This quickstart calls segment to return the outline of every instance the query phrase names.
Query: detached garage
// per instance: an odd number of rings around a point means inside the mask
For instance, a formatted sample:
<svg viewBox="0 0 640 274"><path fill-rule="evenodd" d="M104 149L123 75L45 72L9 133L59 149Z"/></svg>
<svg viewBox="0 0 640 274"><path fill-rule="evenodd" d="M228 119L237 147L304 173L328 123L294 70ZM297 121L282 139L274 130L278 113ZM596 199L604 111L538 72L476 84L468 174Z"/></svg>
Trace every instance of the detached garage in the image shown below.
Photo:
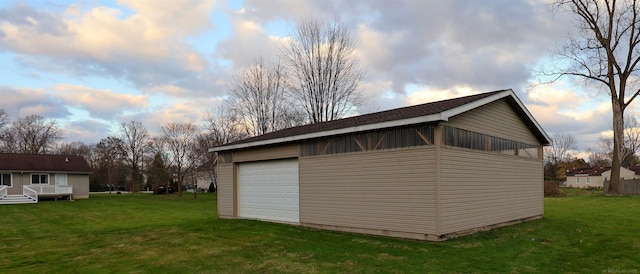
<svg viewBox="0 0 640 274"><path fill-rule="evenodd" d="M460 235L538 218L543 215L543 175L542 146L550 144L550 139L511 89L492 92L286 129L209 149L218 153L218 210L221 218L244 218L287 223L334 230L437 241Z"/></svg>

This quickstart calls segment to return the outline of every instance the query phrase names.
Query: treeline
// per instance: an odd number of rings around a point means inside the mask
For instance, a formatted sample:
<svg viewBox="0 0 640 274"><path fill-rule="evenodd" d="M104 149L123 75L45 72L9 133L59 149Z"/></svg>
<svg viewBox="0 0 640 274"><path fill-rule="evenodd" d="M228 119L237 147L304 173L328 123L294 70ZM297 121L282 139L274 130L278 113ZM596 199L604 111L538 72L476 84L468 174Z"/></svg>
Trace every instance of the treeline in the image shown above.
<svg viewBox="0 0 640 274"><path fill-rule="evenodd" d="M280 54L266 62L264 57L258 57L252 65L235 76L228 86L228 97L220 109L204 114L201 123L167 123L152 134L139 120L120 124L116 133L106 137L94 144L86 144L82 142L62 143L65 134L55 119L34 115L19 117L11 122L5 111L0 109L0 152L9 153L81 155L85 157L94 171L91 180L91 188L100 188L104 185L126 185L128 190L134 191L159 185L165 185L174 180L178 182L178 190L185 183L193 183L197 168L207 175L212 183L216 183L215 155L208 153L208 149L215 146L297 125L330 121L362 110L366 100L364 94L360 88L364 75L355 51L356 45L346 27L337 21L310 19L299 21L291 37L282 48Z"/></svg>

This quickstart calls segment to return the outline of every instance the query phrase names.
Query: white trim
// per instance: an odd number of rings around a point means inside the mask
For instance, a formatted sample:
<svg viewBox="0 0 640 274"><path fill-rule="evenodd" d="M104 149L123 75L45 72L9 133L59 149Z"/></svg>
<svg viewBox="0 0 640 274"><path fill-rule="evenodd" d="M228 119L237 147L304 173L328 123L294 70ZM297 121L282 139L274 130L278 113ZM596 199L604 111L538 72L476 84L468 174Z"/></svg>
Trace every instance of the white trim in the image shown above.
<svg viewBox="0 0 640 274"><path fill-rule="evenodd" d="M487 97L435 114L404 119L383 122L330 130L278 138L238 144L210 148L208 152L214 152L239 149L244 148L297 141L309 139L336 135L353 133L371 130L395 127L416 124L439 121L447 121L451 117L471 110L498 100L507 97L512 97L527 116L541 133L548 143L551 143L551 139L537 122L511 89L507 89Z"/></svg>

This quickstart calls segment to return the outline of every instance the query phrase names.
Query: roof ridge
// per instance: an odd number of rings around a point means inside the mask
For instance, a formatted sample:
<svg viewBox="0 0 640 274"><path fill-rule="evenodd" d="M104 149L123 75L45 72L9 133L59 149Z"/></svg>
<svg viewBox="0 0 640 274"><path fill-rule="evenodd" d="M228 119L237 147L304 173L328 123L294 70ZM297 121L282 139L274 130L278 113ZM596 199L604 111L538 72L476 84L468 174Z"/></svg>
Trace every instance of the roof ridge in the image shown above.
<svg viewBox="0 0 640 274"><path fill-rule="evenodd" d="M511 91L508 89L494 91L436 101L375 112L328 121L291 127L275 131L233 142L225 144L222 146L246 143L250 142L290 136L294 136L312 132L345 128L395 120L410 118L438 113L494 95L502 92Z"/></svg>

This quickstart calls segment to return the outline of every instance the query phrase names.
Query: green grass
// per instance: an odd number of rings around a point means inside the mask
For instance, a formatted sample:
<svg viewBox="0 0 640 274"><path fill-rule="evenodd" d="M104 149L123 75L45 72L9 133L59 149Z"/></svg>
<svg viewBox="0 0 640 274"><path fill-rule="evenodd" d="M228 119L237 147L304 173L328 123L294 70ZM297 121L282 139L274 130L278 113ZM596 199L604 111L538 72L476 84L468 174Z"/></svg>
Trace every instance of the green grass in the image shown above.
<svg viewBox="0 0 640 274"><path fill-rule="evenodd" d="M438 243L426 242L325 231L286 225L246 220L217 219L215 194L200 195L196 200L189 196L136 194L132 195L92 195L90 199L71 202L42 202L38 204L0 206L0 273L226 273L314 273L338 272L343 273L507 272L539 272L640 273L640 197L604 197L597 192L570 191L567 197L545 199L545 215L543 219Z"/></svg>

